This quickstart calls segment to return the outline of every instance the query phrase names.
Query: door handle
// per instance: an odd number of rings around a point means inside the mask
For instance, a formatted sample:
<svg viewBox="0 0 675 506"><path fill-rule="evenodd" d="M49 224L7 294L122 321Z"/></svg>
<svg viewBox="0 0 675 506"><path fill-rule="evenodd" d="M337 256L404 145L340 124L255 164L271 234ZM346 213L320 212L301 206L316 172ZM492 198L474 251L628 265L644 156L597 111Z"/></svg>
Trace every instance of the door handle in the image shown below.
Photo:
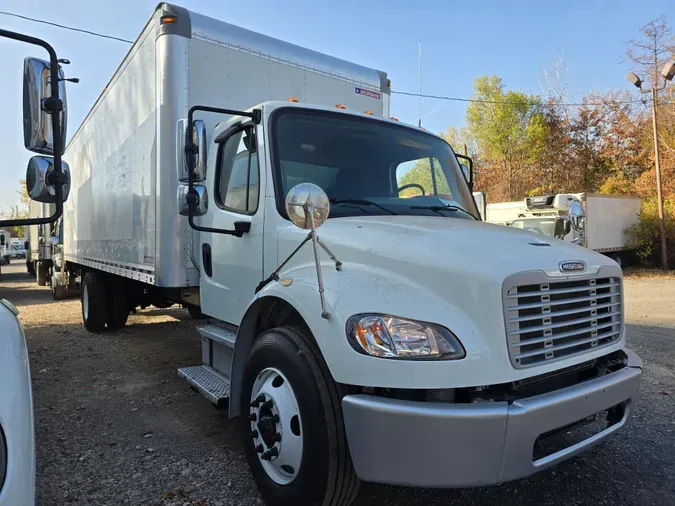
<svg viewBox="0 0 675 506"><path fill-rule="evenodd" d="M251 227L251 223L247 221L236 221L238 222L234 222L234 226L235 234L238 237L242 237L244 233L246 233L250 232Z"/></svg>
<svg viewBox="0 0 675 506"><path fill-rule="evenodd" d="M211 249L210 244L206 243L202 243L202 266L205 274L210 277L212 276L212 260Z"/></svg>

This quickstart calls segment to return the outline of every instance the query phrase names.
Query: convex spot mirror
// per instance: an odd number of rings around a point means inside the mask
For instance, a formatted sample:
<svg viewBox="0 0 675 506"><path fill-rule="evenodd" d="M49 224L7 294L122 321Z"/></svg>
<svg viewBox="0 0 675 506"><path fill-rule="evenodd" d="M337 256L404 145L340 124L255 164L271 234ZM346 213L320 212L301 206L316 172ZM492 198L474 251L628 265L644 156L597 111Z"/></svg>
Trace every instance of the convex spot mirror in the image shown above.
<svg viewBox="0 0 675 506"><path fill-rule="evenodd" d="M55 185L50 183L50 177L54 170L54 163L52 158L43 156L34 156L29 160L26 175L26 185L28 196L33 200L44 203L56 203L56 192ZM65 177L65 181L62 187L62 194L64 203L68 199L71 181L70 176L70 170L68 164L62 160L62 172Z"/></svg>
<svg viewBox="0 0 675 506"><path fill-rule="evenodd" d="M310 183L302 183L293 187L288 193L285 200L285 208L288 216L292 223L302 229L312 229L312 224L311 219L313 216L314 228L318 228L325 222L329 215L330 211L330 203L327 194L317 185Z"/></svg>
<svg viewBox="0 0 675 506"><path fill-rule="evenodd" d="M569 209L569 217L572 228L576 231L582 231L584 227L584 221L585 217L582 206L579 202L574 202Z"/></svg>
<svg viewBox="0 0 675 506"><path fill-rule="evenodd" d="M52 95L51 90L51 75L49 62L35 58L25 58L24 63L23 86L23 118L24 144L27 150L46 155L54 155L54 138L52 124L52 114L46 107ZM62 109L59 113L61 140L61 155L65 149L67 114L65 81L63 71L59 68L59 97L62 102Z"/></svg>

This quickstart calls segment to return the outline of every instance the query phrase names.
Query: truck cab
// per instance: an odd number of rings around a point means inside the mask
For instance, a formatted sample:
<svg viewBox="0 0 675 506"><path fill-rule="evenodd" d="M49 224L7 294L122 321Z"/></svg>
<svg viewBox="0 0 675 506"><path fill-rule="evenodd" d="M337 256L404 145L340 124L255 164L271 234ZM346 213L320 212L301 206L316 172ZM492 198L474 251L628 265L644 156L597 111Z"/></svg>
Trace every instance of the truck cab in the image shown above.
<svg viewBox="0 0 675 506"><path fill-rule="evenodd" d="M603 255L537 234L482 222L464 173L451 147L440 137L399 122L333 107L269 101L253 108L258 114L230 118L213 128L205 179L195 185L192 221L199 232L201 309L212 318L202 329L203 365L181 369L179 373L215 403L227 402L231 416L242 415L248 461L264 497L274 503L336 464L348 470L342 494L355 494L351 480L431 487L479 486L524 477L578 453L604 439L624 425L632 413L641 375L641 360L625 347L621 269ZM589 420L601 421L593 436L547 451L549 438ZM322 462L312 473L302 469L315 458L307 437L321 437L345 451ZM301 247L314 234L321 248ZM315 432L317 420L328 420L328 425ZM322 489L315 492L322 497L332 492Z"/></svg>

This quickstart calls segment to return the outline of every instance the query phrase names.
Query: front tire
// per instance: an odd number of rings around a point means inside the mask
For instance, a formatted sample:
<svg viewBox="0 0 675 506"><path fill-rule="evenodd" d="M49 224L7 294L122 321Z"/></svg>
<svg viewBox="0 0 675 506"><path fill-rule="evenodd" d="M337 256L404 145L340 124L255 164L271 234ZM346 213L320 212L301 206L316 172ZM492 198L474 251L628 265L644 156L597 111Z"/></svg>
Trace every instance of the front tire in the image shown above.
<svg viewBox="0 0 675 506"><path fill-rule="evenodd" d="M360 486L350 458L342 415L341 400L347 392L345 387L334 382L314 342L306 332L296 328L281 327L266 331L254 343L244 371L241 405L250 407L243 413L241 426L247 460L256 483L265 501L270 505L315 505L328 504L339 506L352 504Z"/></svg>
<svg viewBox="0 0 675 506"><path fill-rule="evenodd" d="M97 332L104 330L106 322L108 318L108 306L104 275L94 271L88 271L84 276L82 286L82 293L81 298L83 322L86 329L90 331Z"/></svg>

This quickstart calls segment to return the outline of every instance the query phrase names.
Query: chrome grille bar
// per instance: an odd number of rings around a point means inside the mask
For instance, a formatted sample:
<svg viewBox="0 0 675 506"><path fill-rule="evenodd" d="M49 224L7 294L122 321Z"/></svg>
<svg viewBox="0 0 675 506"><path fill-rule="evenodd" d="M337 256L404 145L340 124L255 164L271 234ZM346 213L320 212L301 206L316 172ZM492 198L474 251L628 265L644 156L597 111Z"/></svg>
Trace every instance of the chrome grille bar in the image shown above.
<svg viewBox="0 0 675 506"><path fill-rule="evenodd" d="M621 339L623 327L622 282L620 269L606 266L594 276L571 276L558 279L550 278L544 273L527 272L512 276L505 282L503 290L504 313L507 335L508 352L513 366L519 369L566 358L573 355L582 354L613 343Z"/></svg>

